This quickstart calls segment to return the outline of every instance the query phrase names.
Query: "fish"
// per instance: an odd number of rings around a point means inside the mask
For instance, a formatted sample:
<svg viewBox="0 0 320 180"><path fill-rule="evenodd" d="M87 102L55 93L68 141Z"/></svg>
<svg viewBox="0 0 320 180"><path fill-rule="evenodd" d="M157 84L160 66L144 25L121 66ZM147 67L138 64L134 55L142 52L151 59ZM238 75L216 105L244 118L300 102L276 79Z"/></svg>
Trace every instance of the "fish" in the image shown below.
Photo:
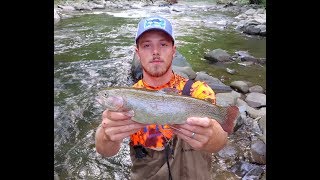
<svg viewBox="0 0 320 180"><path fill-rule="evenodd" d="M133 110L134 115L131 119L139 123L148 124L170 125L171 124L185 124L188 117L206 117L217 120L224 130L229 133L232 133L236 122L240 115L239 108L236 106L220 106L213 104L206 100L199 99L189 96L179 95L177 91L159 90L149 90L140 88L126 87L108 87L110 88L105 88L99 91L96 99L103 107L112 111L129 111Z"/></svg>

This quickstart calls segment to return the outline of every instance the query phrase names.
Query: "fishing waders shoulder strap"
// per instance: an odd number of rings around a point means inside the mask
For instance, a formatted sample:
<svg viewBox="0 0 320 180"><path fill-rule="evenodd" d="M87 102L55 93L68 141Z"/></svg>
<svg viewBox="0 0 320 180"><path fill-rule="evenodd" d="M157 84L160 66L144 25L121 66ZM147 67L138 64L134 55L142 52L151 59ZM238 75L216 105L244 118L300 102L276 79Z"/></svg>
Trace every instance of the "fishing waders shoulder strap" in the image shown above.
<svg viewBox="0 0 320 180"><path fill-rule="evenodd" d="M170 146L167 142L165 146L166 159L169 175L169 180L173 180L172 173L171 175L171 170L169 162L169 154L174 152L172 151L174 150L170 149ZM186 83L182 91L182 95L191 96L190 92L191 87L194 82L194 81L189 79Z"/></svg>
<svg viewBox="0 0 320 180"><path fill-rule="evenodd" d="M189 79L186 83L182 91L182 95L191 96L190 92L192 84L196 81Z"/></svg>

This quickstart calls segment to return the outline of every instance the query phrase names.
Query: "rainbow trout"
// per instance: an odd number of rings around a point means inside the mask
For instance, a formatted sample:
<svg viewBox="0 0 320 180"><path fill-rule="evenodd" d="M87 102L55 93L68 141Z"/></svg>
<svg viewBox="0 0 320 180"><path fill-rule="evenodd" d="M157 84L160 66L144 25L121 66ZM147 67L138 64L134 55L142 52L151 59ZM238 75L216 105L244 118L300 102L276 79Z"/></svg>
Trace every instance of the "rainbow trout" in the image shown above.
<svg viewBox="0 0 320 180"><path fill-rule="evenodd" d="M154 91L143 89L120 87L115 87L111 88L107 88L99 92L96 100L105 108L107 108L112 111L125 111L134 110L134 115L131 119L137 122L147 124L158 124L162 125L167 124L181 124L185 123L188 117L206 117L214 119L218 121L226 132L232 133L236 120L240 115L238 107L236 106L221 107L204 100L197 99L189 96L184 96L172 93L167 93L164 91Z"/></svg>

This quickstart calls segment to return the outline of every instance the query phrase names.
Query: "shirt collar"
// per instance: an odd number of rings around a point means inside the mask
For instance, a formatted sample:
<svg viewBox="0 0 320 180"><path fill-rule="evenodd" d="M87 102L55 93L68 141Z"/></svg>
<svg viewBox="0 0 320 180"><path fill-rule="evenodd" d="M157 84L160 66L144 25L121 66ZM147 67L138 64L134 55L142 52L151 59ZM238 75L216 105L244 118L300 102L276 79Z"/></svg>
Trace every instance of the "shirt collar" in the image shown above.
<svg viewBox="0 0 320 180"><path fill-rule="evenodd" d="M174 74L172 75L170 80L168 80L170 81L162 85L158 86L152 86L147 83L142 79L143 86L147 89L158 90L164 88L168 88L168 87L172 88L175 87L176 82L175 78L176 80L175 76L176 78L176 74L172 73Z"/></svg>

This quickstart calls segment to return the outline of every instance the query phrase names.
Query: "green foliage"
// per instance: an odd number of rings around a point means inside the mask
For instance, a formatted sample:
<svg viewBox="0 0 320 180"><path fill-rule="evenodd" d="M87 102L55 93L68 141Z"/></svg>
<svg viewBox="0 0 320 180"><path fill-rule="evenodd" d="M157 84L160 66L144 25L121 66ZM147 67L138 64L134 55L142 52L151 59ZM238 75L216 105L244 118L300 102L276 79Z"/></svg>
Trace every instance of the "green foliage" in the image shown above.
<svg viewBox="0 0 320 180"><path fill-rule="evenodd" d="M249 4L249 0L238 0L238 3L241 4Z"/></svg>
<svg viewBox="0 0 320 180"><path fill-rule="evenodd" d="M265 8L266 4L266 0L217 0L217 2L216 0L217 4L226 4L232 2L238 2L236 3L244 5L247 4L259 4L264 6Z"/></svg>
<svg viewBox="0 0 320 180"><path fill-rule="evenodd" d="M264 5L262 6L266 7L266 0L249 0L249 4L255 4Z"/></svg>
<svg viewBox="0 0 320 180"><path fill-rule="evenodd" d="M242 5L247 4L255 4L264 5L262 6L266 7L266 0L238 0L237 2L240 4L244 4ZM220 1L222 0L217 0Z"/></svg>

